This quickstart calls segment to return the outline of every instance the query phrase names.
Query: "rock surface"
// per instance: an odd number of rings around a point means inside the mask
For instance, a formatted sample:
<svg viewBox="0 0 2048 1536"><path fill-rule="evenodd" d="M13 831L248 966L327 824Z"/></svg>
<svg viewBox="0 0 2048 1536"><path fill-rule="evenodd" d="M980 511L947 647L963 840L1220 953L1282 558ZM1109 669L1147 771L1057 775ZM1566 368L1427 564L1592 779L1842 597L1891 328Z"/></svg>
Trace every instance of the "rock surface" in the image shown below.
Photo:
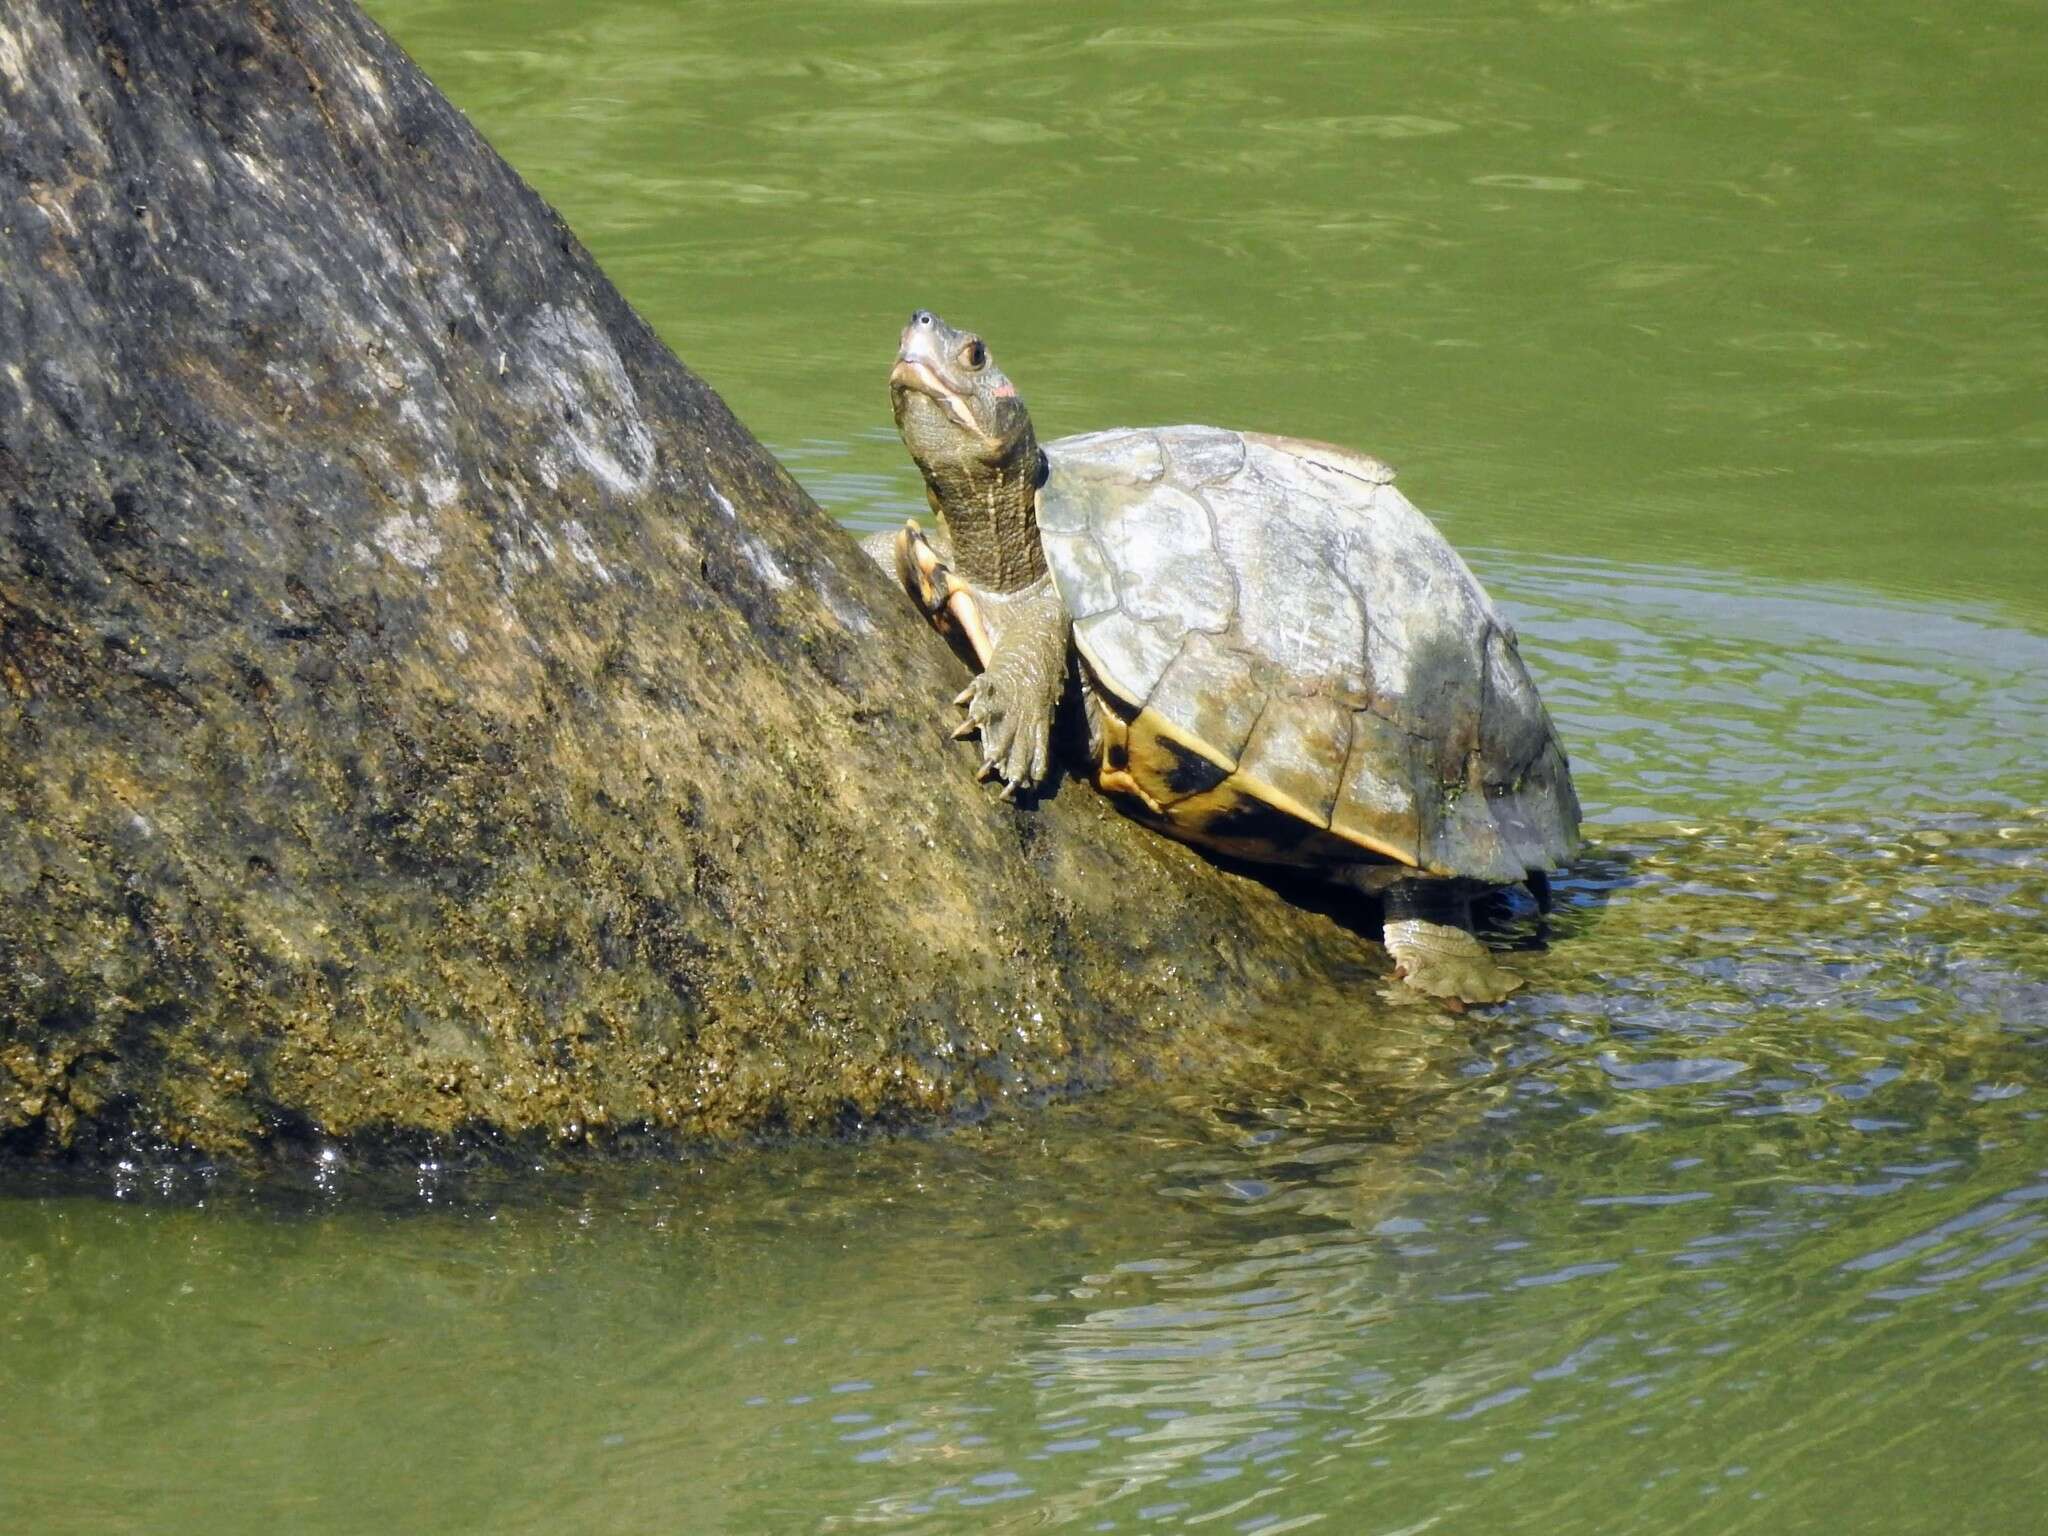
<svg viewBox="0 0 2048 1536"><path fill-rule="evenodd" d="M564 226L370 22L338 0L163 6L155 0L11 0L0 23L0 1152L105 1157L143 1145L234 1156L478 1134L515 1143L711 1139L970 1113L1005 1095L1096 1082L1201 1044L1200 1022L1372 952L1347 933L1118 820L1079 785L1028 811L992 802L945 731L960 667L833 524L628 308Z"/></svg>

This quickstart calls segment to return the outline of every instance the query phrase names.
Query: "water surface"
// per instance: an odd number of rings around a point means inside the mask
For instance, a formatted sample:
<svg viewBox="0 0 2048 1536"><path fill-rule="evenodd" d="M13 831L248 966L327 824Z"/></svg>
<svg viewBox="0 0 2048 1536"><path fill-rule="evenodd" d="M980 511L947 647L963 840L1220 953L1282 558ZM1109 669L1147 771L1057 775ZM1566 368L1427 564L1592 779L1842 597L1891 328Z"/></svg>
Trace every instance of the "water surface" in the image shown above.
<svg viewBox="0 0 2048 1536"><path fill-rule="evenodd" d="M377 0L372 8L570 222L658 329L850 527L879 527L921 507L882 387L896 327L914 304L984 329L1049 436L1113 424L1202 420L1346 441L1389 459L1510 611L1572 754L1595 834L1513 1004L1459 1021L1367 994L1309 1013L1212 1021L1240 1044L1238 1068L927 1140L802 1149L517 1190L428 1165L396 1192L338 1163L294 1196L137 1167L92 1192L24 1191L0 1205L0 1527L53 1533L421 1530L1639 1532L2032 1530L2048 1493L2048 515L2048 62L2038 8L1547 3L943 5Z"/></svg>

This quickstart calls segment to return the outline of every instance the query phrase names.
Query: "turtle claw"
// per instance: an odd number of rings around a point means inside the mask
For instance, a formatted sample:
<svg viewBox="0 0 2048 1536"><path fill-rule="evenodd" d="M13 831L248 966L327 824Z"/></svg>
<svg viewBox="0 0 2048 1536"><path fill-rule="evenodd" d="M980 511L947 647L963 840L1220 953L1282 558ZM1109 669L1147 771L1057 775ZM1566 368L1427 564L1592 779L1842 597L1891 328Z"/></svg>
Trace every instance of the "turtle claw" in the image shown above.
<svg viewBox="0 0 2048 1536"><path fill-rule="evenodd" d="M1051 744L1055 713L1067 681L1068 620L1047 577L1038 590L1004 596L1003 645L954 701L967 714L953 734L958 740L979 734L981 763L977 778L1002 780L1002 798L1014 801L1044 782L1051 764Z"/></svg>

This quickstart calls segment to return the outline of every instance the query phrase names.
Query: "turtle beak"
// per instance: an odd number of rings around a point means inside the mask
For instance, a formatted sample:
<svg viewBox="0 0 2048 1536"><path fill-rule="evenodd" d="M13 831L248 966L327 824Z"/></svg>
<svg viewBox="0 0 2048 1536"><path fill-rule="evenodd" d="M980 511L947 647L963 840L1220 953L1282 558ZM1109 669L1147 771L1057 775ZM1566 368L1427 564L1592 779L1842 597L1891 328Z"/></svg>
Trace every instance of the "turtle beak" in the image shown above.
<svg viewBox="0 0 2048 1536"><path fill-rule="evenodd" d="M936 400L949 398L948 393L928 365L920 359L899 355L889 377L889 383L892 393L911 391L927 394Z"/></svg>
<svg viewBox="0 0 2048 1536"><path fill-rule="evenodd" d="M940 407L955 424L978 438L985 438L985 432L973 418L960 394L946 383L940 367L940 323L926 312L918 311L901 335L898 356L889 378L893 402L900 412L902 392L922 393Z"/></svg>
<svg viewBox="0 0 2048 1536"><path fill-rule="evenodd" d="M986 433L973 419L964 400L948 388L932 368L919 358L899 358L889 377L893 396L905 391L923 394L943 409L955 424L978 438L986 438Z"/></svg>

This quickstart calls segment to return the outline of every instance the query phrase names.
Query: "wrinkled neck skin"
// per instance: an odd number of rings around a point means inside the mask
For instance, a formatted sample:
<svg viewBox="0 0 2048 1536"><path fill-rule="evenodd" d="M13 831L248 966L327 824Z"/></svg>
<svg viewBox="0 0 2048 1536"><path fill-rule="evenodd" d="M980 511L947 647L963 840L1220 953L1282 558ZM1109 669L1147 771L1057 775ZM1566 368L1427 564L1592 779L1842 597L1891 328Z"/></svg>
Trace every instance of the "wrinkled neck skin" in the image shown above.
<svg viewBox="0 0 2048 1536"><path fill-rule="evenodd" d="M1015 593L1040 581L1047 571L1036 522L1035 495L1044 472L1043 456L1028 425L1005 458L994 463L975 459L920 462L931 502L951 541L954 571L967 585L995 594Z"/></svg>

